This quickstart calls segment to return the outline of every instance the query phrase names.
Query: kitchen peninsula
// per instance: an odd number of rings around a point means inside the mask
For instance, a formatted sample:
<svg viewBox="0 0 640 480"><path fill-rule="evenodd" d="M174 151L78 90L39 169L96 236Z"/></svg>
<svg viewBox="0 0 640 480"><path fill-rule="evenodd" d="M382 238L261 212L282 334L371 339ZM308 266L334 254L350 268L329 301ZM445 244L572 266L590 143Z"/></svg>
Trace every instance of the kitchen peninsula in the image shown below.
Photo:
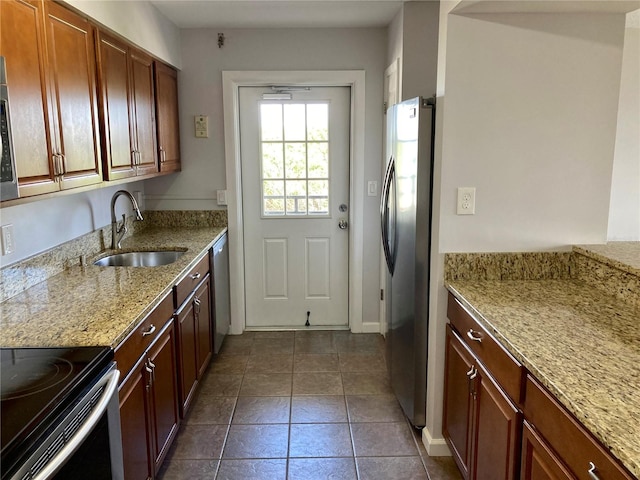
<svg viewBox="0 0 640 480"><path fill-rule="evenodd" d="M522 399L513 398L515 405L523 405L526 427L531 382L540 384L565 409L634 476L640 475L640 299L640 242L613 242L603 246L575 246L572 252L505 254L448 254L446 260L446 285L451 295L450 302L456 302L509 352L528 375ZM579 475L586 474L589 466L587 461Z"/></svg>

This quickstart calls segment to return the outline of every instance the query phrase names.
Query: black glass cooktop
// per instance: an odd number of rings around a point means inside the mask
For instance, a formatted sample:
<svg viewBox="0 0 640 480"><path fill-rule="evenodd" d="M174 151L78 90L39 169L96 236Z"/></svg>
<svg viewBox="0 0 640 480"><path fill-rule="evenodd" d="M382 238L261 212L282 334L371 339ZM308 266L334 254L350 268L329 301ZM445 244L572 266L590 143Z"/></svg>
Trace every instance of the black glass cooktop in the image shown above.
<svg viewBox="0 0 640 480"><path fill-rule="evenodd" d="M56 424L56 420L69 406L74 404L80 395L100 374L109 364L113 358L113 351L107 347L78 347L76 348L28 348L12 349L0 348L0 367L1 461L3 473L8 465L19 461L34 445L39 437Z"/></svg>

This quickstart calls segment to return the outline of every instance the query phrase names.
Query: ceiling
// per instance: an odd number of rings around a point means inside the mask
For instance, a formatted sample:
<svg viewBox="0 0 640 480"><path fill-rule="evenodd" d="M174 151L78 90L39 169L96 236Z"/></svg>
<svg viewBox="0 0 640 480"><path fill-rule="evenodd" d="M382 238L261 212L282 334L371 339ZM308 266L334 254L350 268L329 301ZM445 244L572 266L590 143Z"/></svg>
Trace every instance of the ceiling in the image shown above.
<svg viewBox="0 0 640 480"><path fill-rule="evenodd" d="M180 28L202 28L206 27L229 28L270 28L353 27L385 27L390 23L403 4L403 0L286 0L282 1L264 0L152 0L151 3L165 16Z"/></svg>
<svg viewBox="0 0 640 480"><path fill-rule="evenodd" d="M151 0L152 4L166 17L180 28L308 28L331 27L384 27L388 26L402 6L404 0ZM459 14L533 12L559 13L563 12L616 13L625 13L640 8L640 0L462 0L453 11ZM636 26L640 21L640 10L628 15L627 26ZM413 0L417 1L436 1L434 0Z"/></svg>

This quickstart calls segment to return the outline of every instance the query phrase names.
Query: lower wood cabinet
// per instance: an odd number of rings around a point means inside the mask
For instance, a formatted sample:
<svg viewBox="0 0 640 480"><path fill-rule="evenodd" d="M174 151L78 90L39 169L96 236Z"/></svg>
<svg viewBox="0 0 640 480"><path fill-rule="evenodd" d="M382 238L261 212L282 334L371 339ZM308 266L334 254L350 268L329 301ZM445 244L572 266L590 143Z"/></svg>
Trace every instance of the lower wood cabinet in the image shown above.
<svg viewBox="0 0 640 480"><path fill-rule="evenodd" d="M141 359L124 383L120 388L120 414L125 478L129 480L148 479L153 478L151 443L150 439L151 425L151 420L147 414L149 401L147 388L148 384L147 375L143 365L146 361Z"/></svg>
<svg viewBox="0 0 640 480"><path fill-rule="evenodd" d="M211 286L210 277L207 273L192 293L182 304L176 312L176 320L179 330L180 409L182 417L186 414L194 395L198 382L202 377L212 357L213 345L211 295L210 290Z"/></svg>
<svg viewBox="0 0 640 480"><path fill-rule="evenodd" d="M558 400L545 386L506 351L496 339L450 294L448 306L448 316L451 322L446 331L443 425L443 434L465 480L505 479L538 480L637 480Z"/></svg>
<svg viewBox="0 0 640 480"><path fill-rule="evenodd" d="M464 343L456 332L448 325L446 351L443 432L452 451L455 459L465 479L515 479L519 466L520 433L521 414L517 407L495 382L478 359Z"/></svg>
<svg viewBox="0 0 640 480"><path fill-rule="evenodd" d="M178 430L179 422L176 330L172 316L172 296L168 296L116 350L115 357L124 379L121 384L119 390L125 480L141 480L154 478ZM136 360L131 359L135 353Z"/></svg>
<svg viewBox="0 0 640 480"><path fill-rule="evenodd" d="M552 452L556 463L562 466L570 473L570 478L576 478L582 480L631 480L636 478L622 466L600 442L592 436L578 420L562 406L550 392L532 376L528 374L526 382L526 396L524 404L524 414L530 429L534 430L545 449ZM525 450L523 464L527 460ZM524 476L525 471L522 478L538 478Z"/></svg>
<svg viewBox="0 0 640 480"><path fill-rule="evenodd" d="M520 478L523 480L571 480L575 478L566 468L550 447L546 443L534 430L529 423L525 421L523 428L522 461L521 474Z"/></svg>

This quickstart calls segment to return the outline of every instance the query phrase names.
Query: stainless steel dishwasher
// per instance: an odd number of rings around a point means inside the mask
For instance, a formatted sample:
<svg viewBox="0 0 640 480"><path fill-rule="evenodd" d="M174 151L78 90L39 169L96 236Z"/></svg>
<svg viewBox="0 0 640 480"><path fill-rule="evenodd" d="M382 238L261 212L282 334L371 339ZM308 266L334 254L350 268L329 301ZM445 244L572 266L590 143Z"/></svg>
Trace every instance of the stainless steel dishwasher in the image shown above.
<svg viewBox="0 0 640 480"><path fill-rule="evenodd" d="M214 287L212 291L214 310L214 353L218 354L230 327L230 304L229 281L229 254L228 249L227 232L212 246L213 253L210 257L212 262L213 281Z"/></svg>

